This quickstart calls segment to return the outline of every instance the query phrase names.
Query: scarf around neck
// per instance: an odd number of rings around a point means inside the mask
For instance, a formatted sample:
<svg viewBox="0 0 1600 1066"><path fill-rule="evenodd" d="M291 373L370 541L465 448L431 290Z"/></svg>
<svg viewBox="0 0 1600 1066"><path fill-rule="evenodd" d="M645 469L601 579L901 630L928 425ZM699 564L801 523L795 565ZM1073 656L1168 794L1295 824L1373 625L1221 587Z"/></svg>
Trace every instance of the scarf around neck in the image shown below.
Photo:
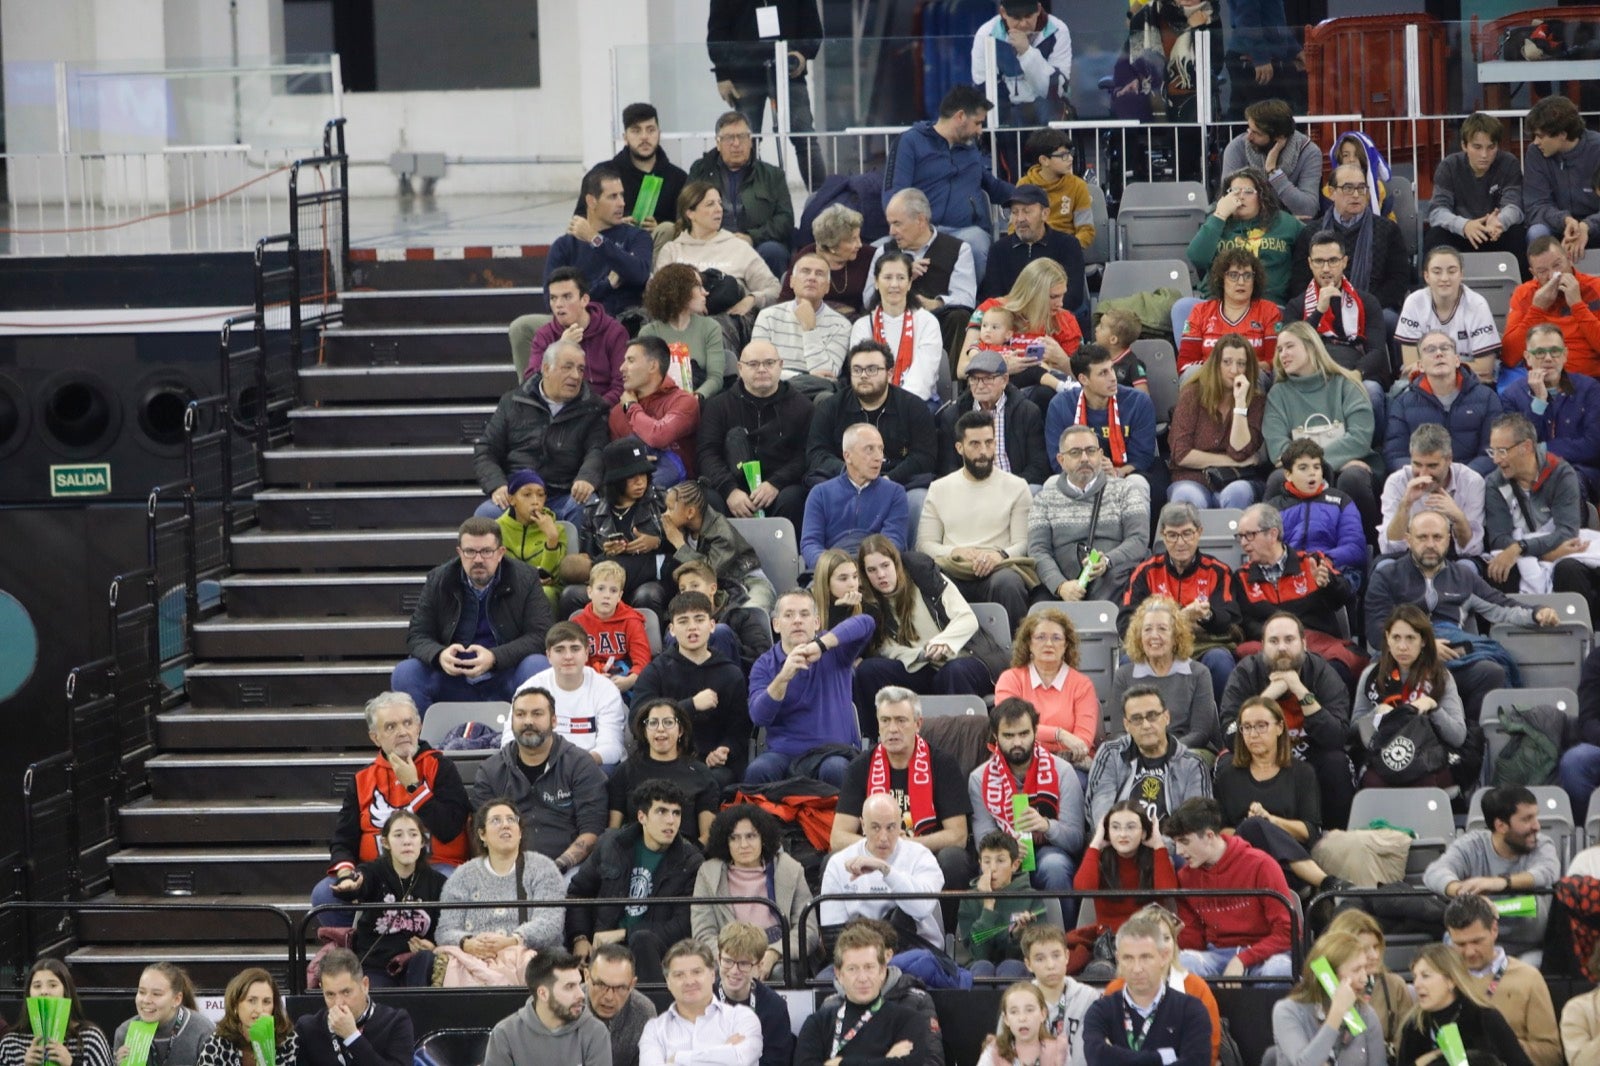
<svg viewBox="0 0 1600 1066"><path fill-rule="evenodd" d="M1127 463L1127 448L1118 414L1117 397L1114 393L1107 401L1107 432L1110 448L1110 453L1113 464L1119 467ZM1088 425L1088 411L1086 393L1080 386L1078 402L1073 424L1078 425Z"/></svg>
<svg viewBox="0 0 1600 1066"><path fill-rule="evenodd" d="M1341 221L1335 208L1330 206L1320 221L1318 228L1344 234L1354 233L1354 244L1347 243L1350 259L1348 281L1356 289L1362 291L1372 291L1371 280L1373 265L1373 243L1374 215L1370 207L1365 207L1360 215L1353 222L1347 223Z"/></svg>
<svg viewBox="0 0 1600 1066"><path fill-rule="evenodd" d="M912 364L914 353L914 334L913 317L914 311L908 300L907 307L903 315L897 351L894 362L890 369L892 385L901 386L904 376ZM873 340L887 345L884 329L884 314L881 305L872 311L871 325Z"/></svg>
<svg viewBox="0 0 1600 1066"><path fill-rule="evenodd" d="M1016 782L1004 754L997 750L983 768L982 791L984 805L1001 829L1014 837L1019 836L1014 826L1013 800L1016 790ZM1060 784L1057 778L1054 758L1041 746L1036 744L1024 784L1026 793L1046 818L1054 818L1059 814Z"/></svg>
<svg viewBox="0 0 1600 1066"><path fill-rule="evenodd" d="M931 763L931 749L927 741L919 735L907 770L906 792L910 806L911 834L916 836L933 827L937 820L933 797L933 779ZM874 748L868 770L867 796L892 792L890 784L892 768L886 752L881 743Z"/></svg>
<svg viewBox="0 0 1600 1066"><path fill-rule="evenodd" d="M1304 320L1313 324L1319 334L1344 340L1365 343L1365 307L1356 289L1348 277L1341 277L1340 282L1341 293L1338 299L1330 304L1327 310L1319 315L1316 309L1318 301L1318 286L1314 280L1308 287L1304 297Z"/></svg>

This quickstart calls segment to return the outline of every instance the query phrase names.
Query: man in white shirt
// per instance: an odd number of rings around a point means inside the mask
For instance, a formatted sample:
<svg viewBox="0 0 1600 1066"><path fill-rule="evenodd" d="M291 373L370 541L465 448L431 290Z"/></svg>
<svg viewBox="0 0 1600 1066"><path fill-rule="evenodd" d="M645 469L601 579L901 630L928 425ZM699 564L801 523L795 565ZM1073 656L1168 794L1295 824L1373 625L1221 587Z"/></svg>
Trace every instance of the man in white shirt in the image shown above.
<svg viewBox="0 0 1600 1066"><path fill-rule="evenodd" d="M759 312L752 333L752 341L768 341L776 347L783 361L781 378L809 397L829 394L836 390L839 371L845 357L851 326L846 318L826 303L832 269L820 255L810 254L800 258L791 269L791 283L796 296L793 301L768 307Z"/></svg>
<svg viewBox="0 0 1600 1066"><path fill-rule="evenodd" d="M1381 520L1377 535L1379 552L1386 555L1407 550L1410 517L1421 511L1434 511L1448 518L1458 559L1479 560L1483 554L1485 489L1484 477L1466 465L1454 461L1452 443L1448 428L1436 423L1424 423L1412 431L1409 441L1410 463L1395 470L1385 481L1381 504Z"/></svg>
<svg viewBox="0 0 1600 1066"><path fill-rule="evenodd" d="M670 1008L647 1023L641 1037L640 1066L757 1066L764 1046L760 1022L751 1008L729 1003L715 997L716 966L710 948L686 938L669 949L663 961L668 989L674 999Z"/></svg>
<svg viewBox="0 0 1600 1066"><path fill-rule="evenodd" d="M927 196L915 186L896 191L886 206L885 214L890 230L890 237L877 243L864 292L865 306L871 306L876 293L874 267L885 251L904 251L913 258L912 299L915 305L938 315L947 307L973 308L976 303L979 275L971 247L959 237L939 232L932 223L932 209Z"/></svg>
<svg viewBox="0 0 1600 1066"><path fill-rule="evenodd" d="M544 689L553 695L556 710L555 732L584 751L608 772L625 757L624 740L626 713L620 693L612 682L589 667L587 635L575 622L557 622L547 633L547 656L553 665L529 679L523 687ZM508 716L502 739L502 746L516 739Z"/></svg>
<svg viewBox="0 0 1600 1066"><path fill-rule="evenodd" d="M1027 555L1028 523L1032 494L1026 482L1019 476L996 469L997 441L993 416L983 411L969 411L957 418L955 447L961 458L962 468L935 480L928 490L918 526L917 549L933 558L943 572L952 579L968 602L994 602L1005 608L1013 632L1027 615L1029 590L1020 573L1008 560Z"/></svg>
<svg viewBox="0 0 1600 1066"><path fill-rule="evenodd" d="M942 948L945 939L938 899L872 899L873 894L892 892L938 892L944 889L944 875L932 851L914 840L903 839L902 816L897 801L890 795L884 793L868 796L861 809L863 839L833 854L824 871L821 887L822 896L857 894L857 901L826 900L821 904L820 919L825 930L837 931L848 920L857 915L888 920L896 909L915 922L917 935L929 946ZM902 942L899 948L906 950L919 945Z"/></svg>

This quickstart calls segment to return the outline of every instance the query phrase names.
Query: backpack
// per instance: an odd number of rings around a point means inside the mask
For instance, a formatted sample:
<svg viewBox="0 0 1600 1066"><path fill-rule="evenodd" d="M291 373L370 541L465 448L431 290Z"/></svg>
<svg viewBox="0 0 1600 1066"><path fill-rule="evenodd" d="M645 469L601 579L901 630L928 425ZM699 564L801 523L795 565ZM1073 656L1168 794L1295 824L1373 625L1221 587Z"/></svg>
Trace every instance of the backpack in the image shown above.
<svg viewBox="0 0 1600 1066"><path fill-rule="evenodd" d="M1446 752L1427 718L1407 705L1391 708L1384 714L1367 748L1367 765L1387 787L1406 787L1446 766Z"/></svg>
<svg viewBox="0 0 1600 1066"><path fill-rule="evenodd" d="M1503 710L1500 719L1500 729L1509 739L1494 759L1490 783L1494 786L1533 786L1554 784L1556 780L1565 715L1555 707L1545 706L1530 707L1514 706Z"/></svg>
<svg viewBox="0 0 1600 1066"><path fill-rule="evenodd" d="M838 789L818 780L796 777L760 786L746 786L736 791L730 804L748 803L763 809L779 820L781 848L802 865L807 883L815 893L820 891L821 878L828 857L834 811L837 805Z"/></svg>

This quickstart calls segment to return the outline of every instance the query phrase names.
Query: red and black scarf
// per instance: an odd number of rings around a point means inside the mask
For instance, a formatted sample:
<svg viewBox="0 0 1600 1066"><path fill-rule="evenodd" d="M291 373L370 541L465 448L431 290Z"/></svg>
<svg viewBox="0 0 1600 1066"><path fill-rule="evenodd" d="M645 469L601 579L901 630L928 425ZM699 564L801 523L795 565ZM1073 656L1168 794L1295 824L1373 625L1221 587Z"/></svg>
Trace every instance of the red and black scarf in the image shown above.
<svg viewBox="0 0 1600 1066"><path fill-rule="evenodd" d="M1016 782L1004 754L997 750L983 768L982 787L983 803L1000 828L1013 836L1017 835L1013 822L1012 805ZM1059 815L1060 785L1056 772L1055 758L1036 743L1025 783L1026 794L1044 817L1055 818Z"/></svg>
<svg viewBox="0 0 1600 1066"><path fill-rule="evenodd" d="M1114 465L1120 467L1127 464L1127 450L1122 428L1119 421L1116 395L1114 393L1107 401L1107 432L1110 448L1110 455ZM1088 411L1085 391L1080 386L1078 403L1073 425L1088 425Z"/></svg>
<svg viewBox="0 0 1600 1066"><path fill-rule="evenodd" d="M933 775L931 763L931 748L925 739L918 735L907 772L906 788L911 822L910 830L914 837L936 828L938 821L933 800ZM880 742L873 750L869 764L866 795L891 794L891 768L886 751Z"/></svg>

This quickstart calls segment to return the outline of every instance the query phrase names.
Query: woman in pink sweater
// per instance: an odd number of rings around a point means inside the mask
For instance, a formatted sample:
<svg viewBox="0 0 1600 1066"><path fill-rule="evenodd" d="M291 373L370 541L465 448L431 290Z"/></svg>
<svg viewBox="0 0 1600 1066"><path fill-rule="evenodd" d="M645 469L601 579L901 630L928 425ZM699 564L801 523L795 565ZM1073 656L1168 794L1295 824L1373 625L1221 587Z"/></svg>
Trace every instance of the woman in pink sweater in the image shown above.
<svg viewBox="0 0 1600 1066"><path fill-rule="evenodd" d="M1093 760L1101 706L1091 680L1078 670L1078 640L1071 620L1059 609L1047 609L1030 614L1018 629L1013 642L1012 667L1001 674L995 685L996 704L1013 696L1028 702L1039 712L1038 743L1072 763L1084 781Z"/></svg>

